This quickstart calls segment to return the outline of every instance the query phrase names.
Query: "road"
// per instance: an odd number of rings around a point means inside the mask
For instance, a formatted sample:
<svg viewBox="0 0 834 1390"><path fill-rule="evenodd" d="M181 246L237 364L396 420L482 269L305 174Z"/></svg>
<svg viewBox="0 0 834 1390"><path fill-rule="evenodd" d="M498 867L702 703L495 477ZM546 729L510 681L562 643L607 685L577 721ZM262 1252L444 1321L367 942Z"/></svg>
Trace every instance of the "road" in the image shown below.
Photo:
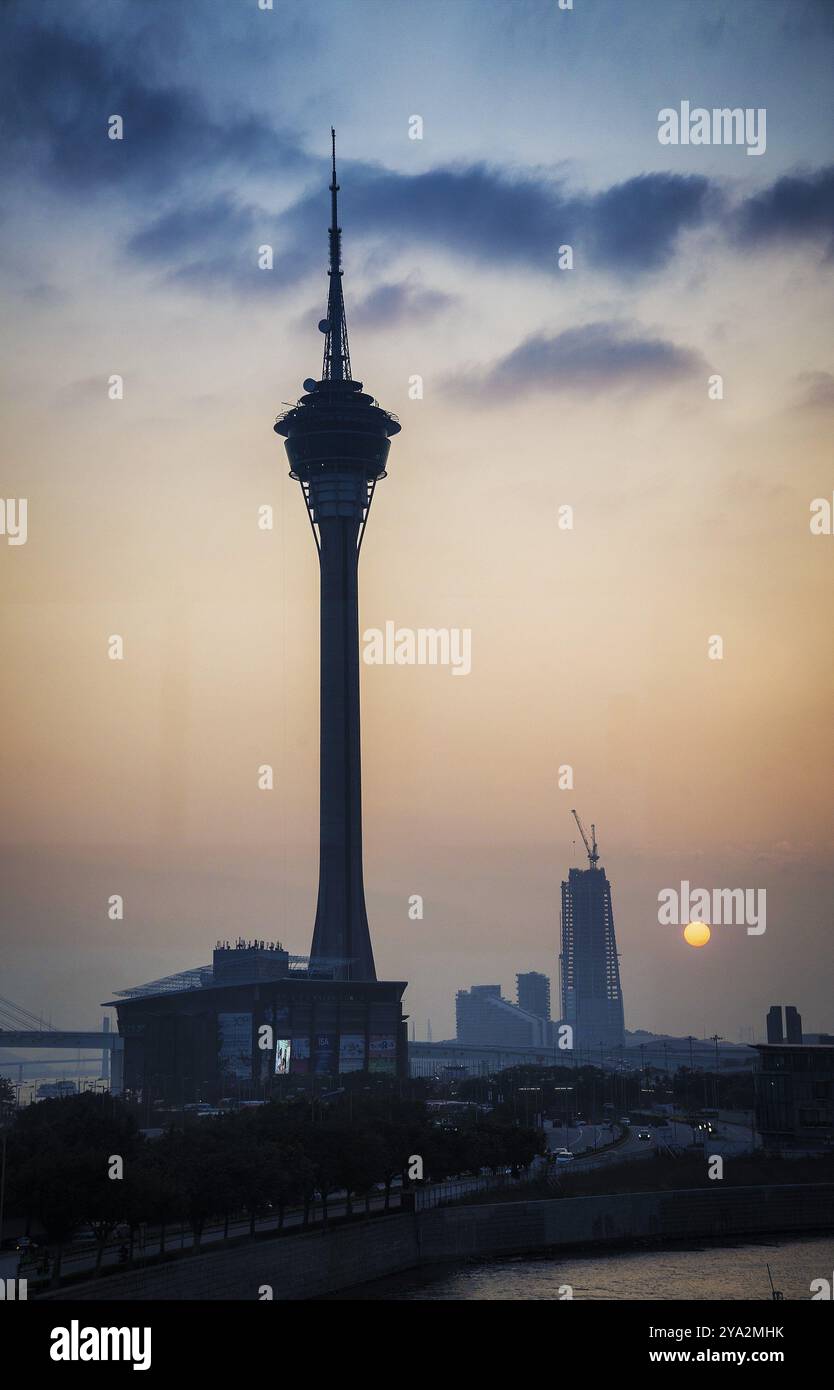
<svg viewBox="0 0 834 1390"><path fill-rule="evenodd" d="M91 1240L76 1241L65 1247L61 1268L63 1276L95 1270L96 1248ZM193 1233L187 1228L176 1226L166 1230L165 1253L174 1253L192 1248L194 1244ZM133 1268L141 1267L142 1261L157 1256L160 1251L160 1241L158 1233L146 1235L144 1247L138 1239L134 1247ZM112 1268L122 1263L119 1254L121 1247L129 1243L119 1237L106 1247L101 1261L102 1267ZM223 1225L212 1224L204 1229L200 1248L212 1248L224 1240ZM278 1233L278 1215L271 1214L255 1220L255 1232ZM346 1204L344 1195L335 1194L328 1202L328 1217L333 1218L346 1215ZM300 1227L303 1223L303 1210L299 1208L286 1211L283 1226L284 1231ZM228 1231L229 1238L249 1235L250 1227L249 1218L230 1221ZM34 1280L36 1265L31 1261L22 1261L18 1270L18 1277ZM370 1210L375 1212L384 1209L384 1193L378 1193L370 1199ZM399 1190L394 1189L391 1194L390 1209L399 1211L400 1199ZM354 1201L353 1208L355 1215L364 1212L365 1205L363 1201ZM317 1202L315 1208L316 1224L321 1230L321 1203Z"/></svg>
<svg viewBox="0 0 834 1390"><path fill-rule="evenodd" d="M661 1125L631 1126L622 1142L607 1148L621 1132L620 1124L586 1125L582 1127L557 1126L546 1132L548 1147L552 1151L568 1147L583 1169L601 1167L609 1164L649 1157L656 1152L686 1150L696 1145L710 1154L730 1155L749 1151L753 1145L749 1125L712 1120L713 1132L708 1135L676 1117ZM648 1141L637 1138L641 1128L651 1134Z"/></svg>

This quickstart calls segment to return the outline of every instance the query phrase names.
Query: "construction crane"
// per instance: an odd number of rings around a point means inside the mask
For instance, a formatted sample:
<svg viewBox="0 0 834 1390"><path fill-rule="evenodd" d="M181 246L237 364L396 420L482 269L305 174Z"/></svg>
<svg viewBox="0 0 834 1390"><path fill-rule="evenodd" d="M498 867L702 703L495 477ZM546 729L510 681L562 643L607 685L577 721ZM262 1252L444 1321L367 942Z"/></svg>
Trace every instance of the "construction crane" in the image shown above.
<svg viewBox="0 0 834 1390"><path fill-rule="evenodd" d="M589 859L590 868L596 869L599 856L597 845L595 830L595 825L591 825L591 841L590 843L584 827L575 809L572 809L571 813L576 821L578 827L582 836Z"/></svg>

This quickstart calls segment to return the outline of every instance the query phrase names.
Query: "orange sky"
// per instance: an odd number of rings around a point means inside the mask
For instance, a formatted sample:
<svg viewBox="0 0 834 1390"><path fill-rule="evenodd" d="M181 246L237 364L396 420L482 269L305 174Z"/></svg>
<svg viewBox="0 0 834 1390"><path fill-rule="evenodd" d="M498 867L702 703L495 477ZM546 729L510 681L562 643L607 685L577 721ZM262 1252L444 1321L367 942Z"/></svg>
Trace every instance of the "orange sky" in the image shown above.
<svg viewBox="0 0 834 1390"><path fill-rule="evenodd" d="M609 265L577 270L567 285L553 268L475 264L444 246L376 246L351 235L348 166L344 174L345 287L354 371L403 424L374 504L361 561L361 625L471 628L472 673L459 680L444 668L362 668L366 893L379 974L405 980L418 1035L452 1036L455 990L500 981L512 996L516 971L549 972L557 1005L558 884L578 855L570 807L595 824L613 893L628 1028L760 1036L770 1003L797 1003L808 1029L832 1028L832 657L830 608L834 538L809 534L810 500L832 495L831 406L806 383L831 372L832 269L819 243L807 238L742 254L710 224L687 232L658 273L621 277ZM28 543L0 548L4 736L0 743L4 993L65 1025L87 1023L112 991L207 960L218 935L278 936L295 953L310 948L317 876L317 565L308 523L271 420L320 362L327 208L322 190L319 268L277 295L203 291L124 258L139 200L104 218L81 197L23 181L12 203L3 287L15 328L3 351L9 390L2 495L29 498ZM656 372L585 386L510 379L489 404L467 387L531 336L598 322L626 323L691 353L695 368L669 380ZM696 954L657 921L657 893L686 879L701 886L767 889L768 931L760 938L727 926ZM334 106L347 150L407 170L406 106L399 147L387 129L377 155L365 102L323 79L302 119L325 137ZM782 141L772 116L774 150L761 160L713 150L696 166L738 200L809 156L798 137ZM439 314L352 328L351 310L390 280L446 296ZM450 121L443 83L404 43L398 53L410 106ZM529 114L506 95L501 158L535 168ZM616 149L572 171L579 183L615 177ZM473 160L499 156L474 127L454 137ZM641 172L649 156L624 144L622 177ZM640 118L641 75L631 103L620 93L626 125ZM126 921L107 920L109 894L125 895ZM257 767L275 766L275 790L257 790ZM214 56L191 75L212 93ZM106 659L111 633L124 636L125 660ZM724 400L708 400L707 376L723 374ZM107 378L124 375L124 400L108 400ZM558 790L558 767L574 767L574 791ZM274 507L274 530L257 529L260 505ZM574 507L574 530L557 528L558 507ZM423 921L408 920L411 894L425 899ZM724 637L723 661L707 658L711 635ZM424 399L408 399L413 374L424 377ZM515 56L519 87L531 55ZM576 111L577 151L589 137ZM461 80L478 81L475 57Z"/></svg>

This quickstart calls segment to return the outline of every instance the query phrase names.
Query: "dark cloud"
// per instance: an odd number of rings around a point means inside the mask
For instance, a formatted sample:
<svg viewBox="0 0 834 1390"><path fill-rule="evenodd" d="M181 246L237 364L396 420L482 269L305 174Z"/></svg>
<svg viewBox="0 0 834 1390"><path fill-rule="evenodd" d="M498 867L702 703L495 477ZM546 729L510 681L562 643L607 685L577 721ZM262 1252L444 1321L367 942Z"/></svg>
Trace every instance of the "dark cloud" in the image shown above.
<svg viewBox="0 0 834 1390"><path fill-rule="evenodd" d="M405 323L425 322L443 311L454 302L454 298L442 292L429 289L410 281L382 283L352 309L350 317L355 326L381 329L394 327Z"/></svg>
<svg viewBox="0 0 834 1390"><path fill-rule="evenodd" d="M183 202L151 219L126 242L127 254L161 271L166 279L202 291L224 289L238 293L267 293L291 287L314 268L321 270L322 296L326 296L325 265L327 253L327 236L323 223L319 227L318 244L303 242L283 252L276 244L277 218L228 194L221 193L210 199L195 203ZM259 267L259 255L264 246L272 249L273 262L271 270Z"/></svg>
<svg viewBox="0 0 834 1390"><path fill-rule="evenodd" d="M369 239L395 247L436 248L499 269L526 269L548 274L555 270L558 246L568 243L593 266L622 274L643 273L661 268L672 256L680 230L700 223L709 192L706 179L674 175L646 175L590 197L569 196L538 178L513 177L482 165L410 176L354 163L340 166L342 197L340 216L350 244ZM135 235L128 248L133 255L159 263L168 258L170 270L179 278L184 270L209 288L216 273L234 289L240 269L237 248L244 230L259 242L275 243L275 278L280 284L294 283L325 264L329 204L324 176L319 186L306 193L277 218L249 209L245 218L234 200L223 195L214 204L208 237L205 204L190 208L185 202ZM424 316L444 306L428 292L382 285L368 307L369 321L392 322L409 311ZM229 253L226 258L202 254L208 239L217 247L228 236Z"/></svg>
<svg viewBox="0 0 834 1390"><path fill-rule="evenodd" d="M354 234L395 236L397 240L434 246L499 266L552 270L560 244L571 243L595 265L616 271L646 271L663 265L672 255L679 232L703 219L709 186L706 178L663 173L642 175L596 195L572 194L542 175L509 173L481 164L408 176L352 164L342 172L344 220ZM285 222L294 237L306 237L321 227L321 197L315 190L295 204Z"/></svg>
<svg viewBox="0 0 834 1390"><path fill-rule="evenodd" d="M663 339L647 335L635 324L618 322L597 322L566 330L552 338L534 334L507 355L480 372L474 371L449 382L449 390L482 398L504 399L509 390L515 395L533 392L583 392L591 395L613 387L630 386L646 390L671 383L706 369L699 354Z"/></svg>
<svg viewBox="0 0 834 1390"><path fill-rule="evenodd" d="M744 245L803 240L816 240L825 245L829 256L834 254L834 166L829 166L814 172L780 177L768 188L746 200L736 212L732 227L736 240Z"/></svg>
<svg viewBox="0 0 834 1390"><path fill-rule="evenodd" d="M289 173L317 179L272 228L281 245L281 277L301 279L318 259L311 252L323 244L327 213L325 164L306 155L296 138L248 114L212 115L188 85L161 86L121 47L84 33L48 27L18 8L19 22L10 26L1 65L8 115L4 157L15 169L35 170L53 186L82 196L92 190L153 196L153 204L176 191L178 210L154 219L130 242L133 255L162 265L167 253L169 273L209 285L214 274L234 288L242 217L218 207L214 243L226 230L231 238L226 256L206 254L203 216L207 182L218 195L231 178L266 172ZM654 270L669 261L680 232L702 219L708 186L704 178L661 173L641 176L599 194L571 193L544 173L513 173L480 164L405 175L358 163L342 166L344 220L352 236L391 240L398 245L432 246L497 266L552 270L559 245L569 241L590 264L625 273ZM107 118L116 113L124 120L124 139L111 141L107 134Z"/></svg>
<svg viewBox="0 0 834 1390"><path fill-rule="evenodd" d="M128 254L199 290L243 291L293 286L325 264L328 215L326 161L308 156L295 136L245 112L211 112L189 86L155 84L153 61L143 66L123 38L119 45L41 21L41 10L12 6L0 65L7 115L0 156L15 171L33 172L78 201L98 190L112 200L121 195L137 212ZM745 248L785 238L821 239L834 249L834 169L781 178L734 210L727 210L717 186L705 177L671 172L646 173L598 192L574 190L545 170L507 170L480 163L407 175L357 162L340 165L347 256L359 241L372 242L387 254L433 248L495 270L555 271L559 246L571 244L577 266L628 278L658 272L674 258L683 234L709 222ZM362 309L373 323L395 322L398 315L435 312L442 305L383 285ZM231 192L267 171L286 200L288 181L306 189L281 215L244 203ZM270 282L256 272L257 246L274 244L275 260ZM124 117L124 140L107 139L107 118L114 113Z"/></svg>
<svg viewBox="0 0 834 1390"><path fill-rule="evenodd" d="M781 18L781 33L786 39L805 41L810 39L817 44L821 43L829 45L834 37L834 7L829 0L791 0Z"/></svg>
<svg viewBox="0 0 834 1390"><path fill-rule="evenodd" d="M210 201L200 204L177 206L148 223L129 240L127 249L130 253L145 260L167 264L180 260L184 251L202 253L208 250L231 246L247 238L253 239L256 217L252 209L224 195L219 195Z"/></svg>
<svg viewBox="0 0 834 1390"><path fill-rule="evenodd" d="M310 168L310 162L293 137L248 114L236 113L221 122L210 116L198 96L186 87L157 87L143 79L141 66L93 37L31 22L20 22L6 26L0 64L4 93L3 161L17 171L34 169L53 184L74 191L136 185L159 192L180 182L194 169L202 173L228 167L245 172ZM125 123L123 140L108 139L108 117L119 114Z"/></svg>
<svg viewBox="0 0 834 1390"><path fill-rule="evenodd" d="M679 235L684 229L698 226L703 220L709 204L718 200L705 177L655 173L635 177L600 194L590 204L588 225L591 259L624 271L647 271L662 267L672 256Z"/></svg>

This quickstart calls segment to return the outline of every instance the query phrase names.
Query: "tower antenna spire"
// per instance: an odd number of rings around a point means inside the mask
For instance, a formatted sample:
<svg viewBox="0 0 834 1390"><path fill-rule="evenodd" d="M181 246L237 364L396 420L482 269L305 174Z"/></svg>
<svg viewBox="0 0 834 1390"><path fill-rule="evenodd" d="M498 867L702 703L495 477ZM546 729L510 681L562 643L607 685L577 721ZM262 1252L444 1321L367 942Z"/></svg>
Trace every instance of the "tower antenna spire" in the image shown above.
<svg viewBox="0 0 834 1390"><path fill-rule="evenodd" d="M329 231L329 288L322 376L322 380L342 382L351 380L351 369L342 283L341 250L341 229L338 222L338 194L340 187L337 181L335 143L336 136L335 128L331 127L332 152L331 207L331 225Z"/></svg>

